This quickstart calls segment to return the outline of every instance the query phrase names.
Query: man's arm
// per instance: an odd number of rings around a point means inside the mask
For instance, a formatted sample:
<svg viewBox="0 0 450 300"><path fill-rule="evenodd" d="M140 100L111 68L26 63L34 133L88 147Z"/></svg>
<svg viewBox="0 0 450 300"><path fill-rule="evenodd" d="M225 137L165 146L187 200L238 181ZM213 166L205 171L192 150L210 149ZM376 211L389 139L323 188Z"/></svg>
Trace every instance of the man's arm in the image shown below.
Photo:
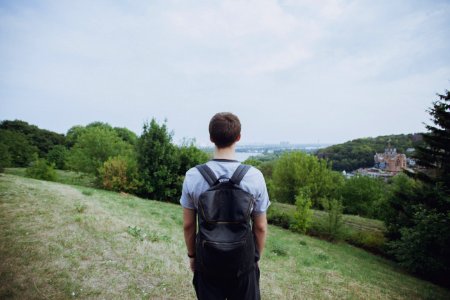
<svg viewBox="0 0 450 300"><path fill-rule="evenodd" d="M253 219L253 231L255 236L256 246L261 258L265 245L265 244L267 233L267 220L266 215L267 214L263 213L261 214L257 214Z"/></svg>
<svg viewBox="0 0 450 300"><path fill-rule="evenodd" d="M195 248L196 226L196 211L192 209L183 208L183 224L184 236L188 254L188 255L193 257L190 260L190 266L192 271L194 271L194 266L195 258L194 260L195 252Z"/></svg>

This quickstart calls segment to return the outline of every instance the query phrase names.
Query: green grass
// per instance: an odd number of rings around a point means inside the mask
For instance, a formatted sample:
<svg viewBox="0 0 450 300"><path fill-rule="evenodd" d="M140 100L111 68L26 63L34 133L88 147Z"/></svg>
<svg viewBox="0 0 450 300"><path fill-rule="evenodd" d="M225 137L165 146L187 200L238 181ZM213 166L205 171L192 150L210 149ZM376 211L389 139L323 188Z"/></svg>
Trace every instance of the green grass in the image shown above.
<svg viewBox="0 0 450 300"><path fill-rule="evenodd" d="M343 215L342 218L343 224L339 234L339 239L377 254L385 255L385 240L384 235L385 227L383 221L371 219L353 215ZM290 225L294 218L296 207L293 205L274 202L269 208L268 218L270 223L286 228L290 228ZM309 235L327 238L322 225L326 220L327 216L326 212L317 210L313 210L313 213L310 227L307 232Z"/></svg>
<svg viewBox="0 0 450 300"><path fill-rule="evenodd" d="M72 186L20 177L9 174L0 176L0 299L66 299L70 298L131 299L195 299L182 232L182 211L179 205L141 199L133 196L78 186ZM270 226L266 250L260 263L261 273L261 290L263 299L450 299L450 291L408 275L391 262L344 243L334 244L288 231L274 226Z"/></svg>
<svg viewBox="0 0 450 300"><path fill-rule="evenodd" d="M92 175L79 172L70 171L64 170L56 170L56 174L57 176L55 181L66 184L83 186L90 187L95 187L95 177ZM22 176L26 177L26 168L5 168L4 173L13 175Z"/></svg>
<svg viewBox="0 0 450 300"><path fill-rule="evenodd" d="M382 221L373 219L370 219L354 215L343 215L344 226L350 229L355 230L366 230L374 232L384 232L385 227ZM271 205L277 208L276 209L289 214L293 214L295 210L295 205L280 203L275 202ZM326 212L317 210L313 210L313 222L319 222L326 218Z"/></svg>

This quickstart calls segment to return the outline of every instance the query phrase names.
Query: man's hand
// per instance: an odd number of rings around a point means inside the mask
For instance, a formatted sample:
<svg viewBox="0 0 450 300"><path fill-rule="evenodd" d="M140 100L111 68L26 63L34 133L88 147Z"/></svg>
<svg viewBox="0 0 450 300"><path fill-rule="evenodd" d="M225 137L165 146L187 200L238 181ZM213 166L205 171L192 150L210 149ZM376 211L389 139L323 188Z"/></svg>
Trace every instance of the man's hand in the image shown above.
<svg viewBox="0 0 450 300"><path fill-rule="evenodd" d="M195 272L195 258L189 258L190 268L192 272Z"/></svg>

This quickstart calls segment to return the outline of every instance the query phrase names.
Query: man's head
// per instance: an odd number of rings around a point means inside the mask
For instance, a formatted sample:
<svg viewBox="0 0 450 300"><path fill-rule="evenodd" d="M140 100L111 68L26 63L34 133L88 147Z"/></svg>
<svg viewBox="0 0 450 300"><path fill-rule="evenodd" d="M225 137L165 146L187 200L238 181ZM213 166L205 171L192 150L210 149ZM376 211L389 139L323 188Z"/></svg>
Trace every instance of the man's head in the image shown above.
<svg viewBox="0 0 450 300"><path fill-rule="evenodd" d="M236 142L240 140L241 124L239 118L235 115L231 113L227 112L222 112L214 115L211 120L209 126L210 140L215 144L217 148L225 148L230 146Z"/></svg>

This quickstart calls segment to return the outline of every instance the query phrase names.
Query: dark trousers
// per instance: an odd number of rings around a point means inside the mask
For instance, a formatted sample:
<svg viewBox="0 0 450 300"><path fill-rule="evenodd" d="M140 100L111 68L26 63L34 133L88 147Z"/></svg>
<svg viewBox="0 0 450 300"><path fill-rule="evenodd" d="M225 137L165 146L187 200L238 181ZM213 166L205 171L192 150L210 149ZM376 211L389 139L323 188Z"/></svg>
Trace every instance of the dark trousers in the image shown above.
<svg viewBox="0 0 450 300"><path fill-rule="evenodd" d="M222 300L226 299L231 300L260 300L260 290L259 286L260 272L257 266L254 269L237 277L217 277L209 276L203 273L197 272L194 273L193 282L195 289L198 300Z"/></svg>

